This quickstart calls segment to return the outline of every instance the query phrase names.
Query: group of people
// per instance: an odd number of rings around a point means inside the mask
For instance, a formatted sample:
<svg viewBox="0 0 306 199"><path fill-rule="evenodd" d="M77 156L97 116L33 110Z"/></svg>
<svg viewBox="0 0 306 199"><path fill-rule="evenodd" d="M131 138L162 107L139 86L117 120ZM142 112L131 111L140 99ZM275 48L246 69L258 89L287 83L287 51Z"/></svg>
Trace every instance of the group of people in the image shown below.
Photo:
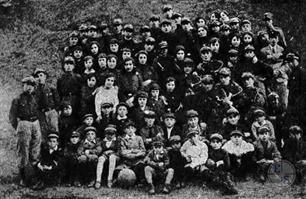
<svg viewBox="0 0 306 199"><path fill-rule="evenodd" d="M234 182L254 178L265 183L270 165L283 159L291 162L296 168L297 174L296 183L302 182L304 176L306 163L306 146L302 137L305 120L303 83L305 79L305 69L300 66L300 58L298 53L288 51L285 37L281 28L274 26L272 13L265 13L262 19L266 27L255 34L252 28L252 23L247 19L231 18L226 11L218 10L211 13L209 18L198 17L193 21L174 11L171 5L163 5L162 14L150 17L147 25L142 26L137 34L132 24L123 22L121 17L115 18L111 24L102 23L97 26L93 24L82 24L69 34L68 45L63 49L62 74L57 80L56 88L48 83L48 71L37 67L32 75L23 79L23 91L12 103L10 114L10 122L17 132L18 138L18 148L21 155L20 170L20 185L29 185L26 178L29 165L34 171L31 185L33 189L40 189L48 185L68 184L72 186L87 185L98 189L104 184L108 187L127 184L132 175L136 175L136 185L147 184L149 193L154 195L156 184L163 183L162 192L169 193L173 187L180 188L189 182L198 181L212 188L220 189L223 194L238 194ZM48 133L42 133L40 124L45 124Z"/></svg>

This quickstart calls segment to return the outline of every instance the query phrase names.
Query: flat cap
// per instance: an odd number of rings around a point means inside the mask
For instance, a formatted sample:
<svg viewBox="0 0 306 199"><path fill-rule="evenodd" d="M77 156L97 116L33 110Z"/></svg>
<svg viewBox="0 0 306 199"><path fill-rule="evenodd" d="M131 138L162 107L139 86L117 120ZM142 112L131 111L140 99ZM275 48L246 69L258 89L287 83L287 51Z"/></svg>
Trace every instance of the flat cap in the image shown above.
<svg viewBox="0 0 306 199"><path fill-rule="evenodd" d="M294 125L289 128L289 132L295 134L303 134L303 131L301 127L297 125Z"/></svg>
<svg viewBox="0 0 306 199"><path fill-rule="evenodd" d="M170 118L174 118L175 119L176 118L174 113L170 112L169 113L165 113L163 116L163 119Z"/></svg>
<svg viewBox="0 0 306 199"><path fill-rule="evenodd" d="M151 90L160 90L160 86L155 82L151 84L150 89Z"/></svg>
<svg viewBox="0 0 306 199"><path fill-rule="evenodd" d="M144 91L138 91L136 96L138 97L136 98L148 98L148 93Z"/></svg>
<svg viewBox="0 0 306 199"><path fill-rule="evenodd" d="M34 71L33 76L36 77L38 77L36 76L40 73L48 74L47 73L44 69L40 68L36 68Z"/></svg>
<svg viewBox="0 0 306 199"><path fill-rule="evenodd" d="M230 19L230 24L235 24L240 22L238 21L240 21L238 17L235 17Z"/></svg>
<svg viewBox="0 0 306 199"><path fill-rule="evenodd" d="M168 48L168 43L166 41L162 41L158 44L159 48L160 49Z"/></svg>
<svg viewBox="0 0 306 199"><path fill-rule="evenodd" d="M132 126L136 128L136 126L134 122L130 120L128 120L124 125L124 129L128 128L128 127Z"/></svg>
<svg viewBox="0 0 306 199"><path fill-rule="evenodd" d="M273 14L271 12L267 12L265 13L264 14L263 20L265 21L268 21L273 19Z"/></svg>
<svg viewBox="0 0 306 199"><path fill-rule="evenodd" d="M231 108L227 110L226 115L226 116L235 115L239 115L240 114L238 110L236 108L232 107Z"/></svg>
<svg viewBox="0 0 306 199"><path fill-rule="evenodd" d="M211 135L210 136L210 140L216 139L220 141L224 140L223 139L222 135L219 134L219 133L215 133Z"/></svg>
<svg viewBox="0 0 306 199"><path fill-rule="evenodd" d="M258 134L261 134L266 132L270 132L272 130L267 126L263 126L258 129Z"/></svg>
<svg viewBox="0 0 306 199"><path fill-rule="evenodd" d="M218 75L229 76L231 75L231 72L229 68L225 67L224 67L220 69L218 73L220 74Z"/></svg>
<svg viewBox="0 0 306 199"><path fill-rule="evenodd" d="M265 111L263 109L257 108L259 109L254 110L254 117L258 117L265 116Z"/></svg>
<svg viewBox="0 0 306 199"><path fill-rule="evenodd" d="M195 130L192 130L187 133L187 138L189 138L195 135L199 134L199 131Z"/></svg>
<svg viewBox="0 0 306 199"><path fill-rule="evenodd" d="M167 25L171 25L171 21L167 19L163 19L160 24L160 26Z"/></svg>
<svg viewBox="0 0 306 199"><path fill-rule="evenodd" d="M82 122L83 121L87 118L90 117L94 118L94 115L90 113L89 114L85 114L82 118Z"/></svg>
<svg viewBox="0 0 306 199"><path fill-rule="evenodd" d="M23 84L26 84L34 86L36 85L36 81L34 77L32 76L28 76L22 79L22 81Z"/></svg>
<svg viewBox="0 0 306 199"><path fill-rule="evenodd" d="M189 109L186 113L186 116L187 118L198 117L199 115L197 111L192 109L190 111Z"/></svg>
<svg viewBox="0 0 306 199"><path fill-rule="evenodd" d="M106 135L107 134L115 134L117 131L116 125L112 124L108 124L104 131Z"/></svg>
<svg viewBox="0 0 306 199"><path fill-rule="evenodd" d="M58 134L54 133L50 133L47 137L49 139L54 138L58 139L59 138Z"/></svg>
<svg viewBox="0 0 306 199"><path fill-rule="evenodd" d="M170 137L169 140L170 143L174 143L181 142L181 137L178 135L174 135Z"/></svg>
<svg viewBox="0 0 306 199"><path fill-rule="evenodd" d="M206 46L203 46L200 50L201 53L207 52L211 52L212 51L210 47Z"/></svg>
<svg viewBox="0 0 306 199"><path fill-rule="evenodd" d="M101 106L102 108L106 108L113 107L113 104L109 102L104 102Z"/></svg>
<svg viewBox="0 0 306 199"><path fill-rule="evenodd" d="M230 136L237 135L243 136L242 132L239 130L233 130L230 134Z"/></svg>
<svg viewBox="0 0 306 199"><path fill-rule="evenodd" d="M80 133L78 131L74 131L72 132L70 137L80 137Z"/></svg>
<svg viewBox="0 0 306 199"><path fill-rule="evenodd" d="M89 126L91 127L86 127L84 130L85 134L87 134L87 133L92 131L96 133L97 131L95 127Z"/></svg>
<svg viewBox="0 0 306 199"><path fill-rule="evenodd" d="M156 117L156 113L154 111L150 110L145 110L144 113L144 117L147 118L155 118Z"/></svg>
<svg viewBox="0 0 306 199"><path fill-rule="evenodd" d="M255 76L250 72L244 72L243 74L242 72L241 78L244 79L249 79L250 78L255 79Z"/></svg>

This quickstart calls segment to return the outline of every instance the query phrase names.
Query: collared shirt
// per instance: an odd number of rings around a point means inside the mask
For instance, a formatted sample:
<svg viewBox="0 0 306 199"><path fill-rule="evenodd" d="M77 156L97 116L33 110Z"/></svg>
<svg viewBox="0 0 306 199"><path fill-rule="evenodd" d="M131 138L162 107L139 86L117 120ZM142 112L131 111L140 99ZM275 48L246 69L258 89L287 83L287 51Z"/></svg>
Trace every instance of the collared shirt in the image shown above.
<svg viewBox="0 0 306 199"><path fill-rule="evenodd" d="M240 144L236 144L232 141L230 140L224 144L222 148L223 149L229 153L229 154L233 154L237 156L240 156L249 152L250 152L254 151L254 147L253 144L247 142L243 140L242 141Z"/></svg>
<svg viewBox="0 0 306 199"><path fill-rule="evenodd" d="M182 146L180 150L183 156L186 157L190 157L192 161L193 164L200 165L205 164L207 160L208 156L208 149L207 145L203 142L199 140L194 143L189 138Z"/></svg>

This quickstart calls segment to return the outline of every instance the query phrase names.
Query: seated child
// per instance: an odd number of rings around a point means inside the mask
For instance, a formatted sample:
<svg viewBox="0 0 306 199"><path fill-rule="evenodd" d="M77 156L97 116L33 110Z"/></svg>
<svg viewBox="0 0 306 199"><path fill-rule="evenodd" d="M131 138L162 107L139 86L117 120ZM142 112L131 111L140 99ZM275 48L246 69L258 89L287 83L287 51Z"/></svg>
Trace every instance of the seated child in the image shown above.
<svg viewBox="0 0 306 199"><path fill-rule="evenodd" d="M96 119L97 123L96 125L98 134L96 135L101 139L103 139L105 135L104 136L104 131L108 124L113 124L114 122L113 104L111 103L106 102L101 105L101 109L100 118L99 117Z"/></svg>
<svg viewBox="0 0 306 199"><path fill-rule="evenodd" d="M164 149L164 145L162 141L157 140L152 143L153 147L153 149L149 151L147 155L144 160L145 164L147 165L144 170L146 180L149 185L150 189L149 190L149 194L155 194L155 188L153 182L153 177L158 177L157 179L161 178L165 178L165 184L163 189L163 193L169 193L172 179L173 179L174 171L172 168L169 168L169 158L166 149Z"/></svg>
<svg viewBox="0 0 306 199"><path fill-rule="evenodd" d="M95 189L99 189L101 185L101 177L103 172L103 168L106 161L108 160L109 166L108 165L108 170L107 187L111 189L113 182L113 176L116 164L117 163L119 158L117 154L119 145L117 140L116 135L117 130L115 125L110 124L106 127L105 132L105 137L102 141L101 144L102 150L102 154L99 155L98 163L96 171L96 178Z"/></svg>
<svg viewBox="0 0 306 199"><path fill-rule="evenodd" d="M116 124L117 132L117 136L123 136L124 132L123 133L123 128L125 124L128 120L129 119L128 117L129 109L128 104L125 103L125 102L121 102L117 105L114 121L115 126Z"/></svg>
<svg viewBox="0 0 306 199"><path fill-rule="evenodd" d="M170 137L169 141L169 145L171 146L168 150L168 154L170 162L169 167L174 169L174 180L176 183L176 188L184 187L185 185L185 170L184 166L187 164L186 159L182 156L180 151L181 147L181 137L178 135L174 135Z"/></svg>
<svg viewBox="0 0 306 199"><path fill-rule="evenodd" d="M202 122L199 121L199 116L198 112L192 109L186 112L187 122L184 126L183 124L183 130L182 137L183 141L184 141L188 133L192 131L196 131L199 133L200 137L200 139L205 141L206 134L205 129L206 131L206 124Z"/></svg>
<svg viewBox="0 0 306 199"><path fill-rule="evenodd" d="M222 194L227 195L237 194L238 192L235 188L231 179L230 173L228 171L230 167L230 161L229 156L227 152L221 148L223 138L220 134L216 133L210 136L210 146L208 154L208 158L206 164L206 166L210 169L206 171L205 172L205 178L209 186L211 186L217 188L222 189Z"/></svg>
<svg viewBox="0 0 306 199"><path fill-rule="evenodd" d="M46 184L51 185L57 185L60 183L62 176L63 172L62 157L62 150L59 148L58 143L59 136L58 135L54 133L50 133L47 137L48 140L46 145L42 145L41 152L41 157L39 161L36 166L37 166L37 176L38 180L36 184L32 187L35 190L44 189Z"/></svg>
<svg viewBox="0 0 306 199"><path fill-rule="evenodd" d="M267 177L266 173L269 167L272 163L280 161L281 157L281 155L275 143L271 141L270 137L271 133L271 130L267 127L265 126L258 129L258 139L254 144L255 150L253 158L256 163L257 167L257 173L259 177L258 177L261 182L265 182Z"/></svg>
<svg viewBox="0 0 306 199"><path fill-rule="evenodd" d="M254 112L254 116L255 120L251 126L251 130L254 138L257 139L258 139L259 136L258 135L259 128L264 127L268 127L270 129L269 134L270 132L269 139L270 139L274 141L275 139L275 134L273 125L270 121L266 119L266 115L264 111L261 109L256 109Z"/></svg>
<svg viewBox="0 0 306 199"><path fill-rule="evenodd" d="M156 116L155 112L154 111L146 110L145 113L144 117L145 121L145 126L144 126L141 128L139 133L143 140L147 149L150 149L152 145L152 141L153 142L158 139L158 140L162 139L163 141L164 133L162 129L159 125L155 124Z"/></svg>
<svg viewBox="0 0 306 199"><path fill-rule="evenodd" d="M205 169L208 169L205 165L206 162L208 157L208 149L206 144L200 140L199 132L197 131L190 131L187 135L187 139L182 146L180 150L181 154L185 159L187 163L185 166L188 177L196 176L194 175L203 173Z"/></svg>
<svg viewBox="0 0 306 199"><path fill-rule="evenodd" d="M156 113L157 117L157 122L160 122L160 119L163 114L164 114L165 110L166 103L165 102L165 97L163 96L161 96L161 90L160 86L156 83L155 82L151 84L150 88L149 97L147 101L147 103L148 107Z"/></svg>
<svg viewBox="0 0 306 199"><path fill-rule="evenodd" d="M254 150L254 145L243 140L243 135L240 130L233 130L230 135L230 140L225 143L222 148L224 150L229 154L231 167L230 169L233 175L236 177L245 179L248 171L252 171L252 157Z"/></svg>
<svg viewBox="0 0 306 199"><path fill-rule="evenodd" d="M94 122L94 115L89 113L90 114L85 114L82 118L83 124L78 128L75 130L80 134L80 138L81 140L85 139L85 135L86 137L84 130L88 127L93 126Z"/></svg>
<svg viewBox="0 0 306 199"><path fill-rule="evenodd" d="M82 177L83 180L88 183L88 187L92 187L93 186L95 182L94 180L94 176L96 168L96 164L98 160L98 154L100 154L102 149L101 146L100 140L96 136L96 128L94 127L88 127L84 130L86 134L85 140L83 140L78 149L78 153L79 155L78 160L79 160L83 176Z"/></svg>
<svg viewBox="0 0 306 199"><path fill-rule="evenodd" d="M71 135L70 140L67 144L64 150L64 156L66 164L65 163L66 175L67 179L70 186L74 185L75 186L79 187L81 186L80 181L80 167L78 161L78 149L80 145L80 133L76 131L73 131Z"/></svg>
<svg viewBox="0 0 306 199"><path fill-rule="evenodd" d="M283 149L283 153L284 159L285 159L289 161L293 164L294 164L297 172L297 177L296 182L299 183L303 181L305 174L306 170L306 145L305 140L304 142L302 138L303 130L298 126L294 125L289 128L289 138L285 141Z"/></svg>
<svg viewBox="0 0 306 199"><path fill-rule="evenodd" d="M163 116L163 126L162 126L164 134L165 144L166 147L170 147L169 139L173 136L176 135L181 135L181 128L178 127L178 125L176 125L176 118L174 114L175 113L165 113Z"/></svg>

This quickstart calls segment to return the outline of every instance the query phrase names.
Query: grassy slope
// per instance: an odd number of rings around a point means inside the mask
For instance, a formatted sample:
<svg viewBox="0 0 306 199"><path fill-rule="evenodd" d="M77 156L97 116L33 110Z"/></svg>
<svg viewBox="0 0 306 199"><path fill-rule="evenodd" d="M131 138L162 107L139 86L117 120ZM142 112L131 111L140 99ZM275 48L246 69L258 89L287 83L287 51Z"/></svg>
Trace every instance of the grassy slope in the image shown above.
<svg viewBox="0 0 306 199"><path fill-rule="evenodd" d="M80 22L91 20L99 21L108 20L117 15L123 16L124 20L135 24L143 24L151 13L160 13L160 4L168 2L174 5L174 9L190 17L206 14L217 8L228 10L231 16L247 17L252 21L257 31L262 25L260 20L264 12L270 11L275 14L276 25L282 27L289 42L289 48L299 51L304 59L306 50L305 43L306 39L304 22L306 18L304 10L306 4L283 4L279 5L261 4L249 4L250 0L243 0L239 4L226 3L210 0L188 0L176 1L154 0L150 1L140 0L117 0L113 1L101 0L76 0L72 1L64 0L30 0L23 14L24 21L16 20L15 24L9 24L12 28L0 31L0 79L1 83L0 92L0 127L1 131L0 138L0 198L4 197L15 198L20 194L25 198L35 198L39 197L50 198L61 198L71 191L68 198L74 196L96 198L104 196L111 198L124 198L128 192L128 197L146 198L142 191L106 190L92 191L92 190L56 188L56 194L52 188L42 193L36 193L26 189L18 189L13 183L17 172L16 141L13 130L8 123L8 112L12 98L20 92L20 86L18 82L24 76L31 73L35 67L41 67L47 69L53 79L59 75L60 69L60 51L68 30ZM250 182L237 185L242 190L239 197L253 198L262 197L288 198L299 192L297 188L280 188L270 184L264 186L257 183ZM173 192L170 198L192 198L219 197L218 193L195 187Z"/></svg>

